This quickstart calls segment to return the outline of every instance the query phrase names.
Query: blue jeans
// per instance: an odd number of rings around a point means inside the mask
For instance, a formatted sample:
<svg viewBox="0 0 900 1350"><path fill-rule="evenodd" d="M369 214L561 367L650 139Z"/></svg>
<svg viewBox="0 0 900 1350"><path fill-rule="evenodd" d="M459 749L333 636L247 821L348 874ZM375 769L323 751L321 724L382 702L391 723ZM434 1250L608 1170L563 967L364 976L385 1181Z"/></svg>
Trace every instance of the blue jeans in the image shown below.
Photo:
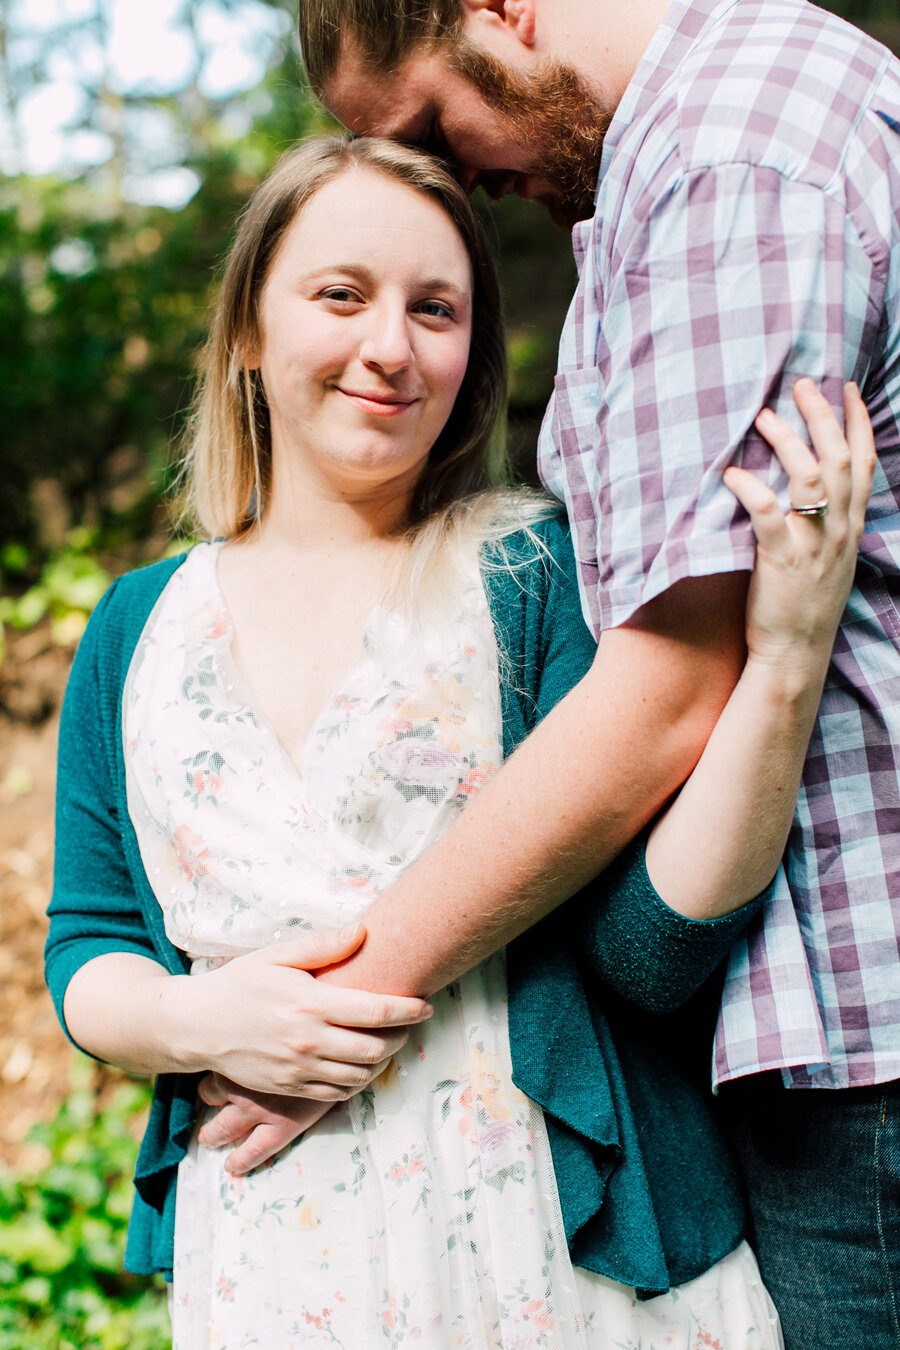
<svg viewBox="0 0 900 1350"><path fill-rule="evenodd" d="M762 1275L781 1316L787 1350L897 1350L900 1345L900 1082L843 1090L784 1090L779 1075L766 1074L723 1086L720 1097L722 1119L742 1169L750 1214L750 1238L757 1254Z"/></svg>

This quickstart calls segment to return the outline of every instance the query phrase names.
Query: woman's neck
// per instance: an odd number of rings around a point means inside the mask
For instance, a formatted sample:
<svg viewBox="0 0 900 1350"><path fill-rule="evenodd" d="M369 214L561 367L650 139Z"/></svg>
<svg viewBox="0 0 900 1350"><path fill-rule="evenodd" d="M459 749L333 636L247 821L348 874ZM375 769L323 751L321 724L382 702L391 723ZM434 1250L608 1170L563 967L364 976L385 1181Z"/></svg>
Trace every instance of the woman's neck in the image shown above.
<svg viewBox="0 0 900 1350"><path fill-rule="evenodd" d="M351 551L398 542L408 526L411 501L418 477L403 476L375 485L343 484L296 472L280 471L276 459L272 485L257 535L258 542L269 549L314 551Z"/></svg>

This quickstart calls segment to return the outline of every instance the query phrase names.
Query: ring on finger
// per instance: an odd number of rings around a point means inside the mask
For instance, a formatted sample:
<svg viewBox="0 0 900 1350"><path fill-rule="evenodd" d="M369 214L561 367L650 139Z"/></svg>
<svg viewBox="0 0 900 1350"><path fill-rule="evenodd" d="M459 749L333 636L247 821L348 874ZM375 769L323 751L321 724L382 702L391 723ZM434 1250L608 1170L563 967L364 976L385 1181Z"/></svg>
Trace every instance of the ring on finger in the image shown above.
<svg viewBox="0 0 900 1350"><path fill-rule="evenodd" d="M827 496L821 498L817 503L799 506L792 504L790 508L791 512L800 516L819 519L823 518L827 515L829 508L829 500Z"/></svg>

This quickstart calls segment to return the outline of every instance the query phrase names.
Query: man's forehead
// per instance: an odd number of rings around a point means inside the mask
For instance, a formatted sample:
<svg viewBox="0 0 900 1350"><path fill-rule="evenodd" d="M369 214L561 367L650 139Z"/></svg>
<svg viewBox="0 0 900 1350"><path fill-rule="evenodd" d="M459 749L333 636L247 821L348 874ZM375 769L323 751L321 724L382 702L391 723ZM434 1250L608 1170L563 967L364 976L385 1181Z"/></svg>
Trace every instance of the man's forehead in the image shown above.
<svg viewBox="0 0 900 1350"><path fill-rule="evenodd" d="M434 111L443 62L441 55L426 49L409 54L393 71L376 70L351 43L345 43L333 74L321 92L322 101L332 114L353 133L384 136L403 141L418 141L426 134Z"/></svg>

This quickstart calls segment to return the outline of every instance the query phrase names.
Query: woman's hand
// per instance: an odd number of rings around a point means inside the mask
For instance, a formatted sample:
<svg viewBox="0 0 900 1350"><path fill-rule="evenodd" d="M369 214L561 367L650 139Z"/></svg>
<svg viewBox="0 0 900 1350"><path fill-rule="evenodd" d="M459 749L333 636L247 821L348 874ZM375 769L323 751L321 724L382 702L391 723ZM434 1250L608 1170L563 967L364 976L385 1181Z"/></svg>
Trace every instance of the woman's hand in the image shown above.
<svg viewBox="0 0 900 1350"><path fill-rule="evenodd" d="M205 1147L218 1148L234 1145L224 1164L225 1170L235 1176L243 1175L266 1162L302 1134L332 1108L330 1103L250 1091L217 1073L209 1073L201 1081L197 1094L206 1105L218 1108L199 1131L198 1142Z"/></svg>
<svg viewBox="0 0 900 1350"><path fill-rule="evenodd" d="M856 385L846 384L844 392L846 439L829 405L810 379L799 380L794 388L795 401L807 424L815 451L815 455L788 424L767 409L755 420L758 431L770 444L790 478L790 498L793 506L805 506L828 500L828 514L815 517L782 512L773 493L751 473L733 466L725 471L725 483L748 511L757 539L757 557L748 595L747 622L748 660L790 665L799 680L828 660L835 635L853 580L876 459L870 420Z"/></svg>
<svg viewBox="0 0 900 1350"><path fill-rule="evenodd" d="M349 929L317 934L238 957L215 971L187 979L180 985L182 1008L175 1010L183 1037L189 1038L196 1066L213 1070L254 1091L300 1097L328 1103L345 1099L369 1084L407 1040L408 1028L431 1017L431 1007L420 999L378 994L327 984L308 972L342 962L359 947L366 933L361 924Z"/></svg>
<svg viewBox="0 0 900 1350"><path fill-rule="evenodd" d="M316 933L237 958L217 970L197 976L168 974L156 960L129 952L111 952L95 957L75 972L65 993L65 1023L76 1043L88 1052L137 1074L216 1071L254 1090L331 1102L343 1099L369 1084L406 1041L409 1027L429 1019L432 1009L422 1000L332 985L309 974L346 960L362 943L366 929L358 925L341 930Z"/></svg>

